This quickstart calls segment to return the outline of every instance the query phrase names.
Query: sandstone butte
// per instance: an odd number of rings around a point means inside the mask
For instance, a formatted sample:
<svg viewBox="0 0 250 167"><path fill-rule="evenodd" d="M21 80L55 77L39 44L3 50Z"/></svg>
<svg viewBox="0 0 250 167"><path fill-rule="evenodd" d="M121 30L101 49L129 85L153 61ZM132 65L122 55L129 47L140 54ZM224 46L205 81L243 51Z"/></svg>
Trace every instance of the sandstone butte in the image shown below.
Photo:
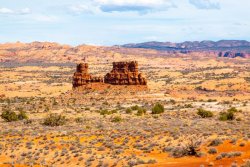
<svg viewBox="0 0 250 167"><path fill-rule="evenodd" d="M103 77L94 77L90 74L88 72L88 64L86 63L81 63L77 65L76 72L74 73L73 80L73 88L77 88L86 86L92 83L102 83L114 85L147 85L147 80L143 77L142 73L139 73L138 68L138 62L136 61L132 61L128 62L113 62L113 69Z"/></svg>

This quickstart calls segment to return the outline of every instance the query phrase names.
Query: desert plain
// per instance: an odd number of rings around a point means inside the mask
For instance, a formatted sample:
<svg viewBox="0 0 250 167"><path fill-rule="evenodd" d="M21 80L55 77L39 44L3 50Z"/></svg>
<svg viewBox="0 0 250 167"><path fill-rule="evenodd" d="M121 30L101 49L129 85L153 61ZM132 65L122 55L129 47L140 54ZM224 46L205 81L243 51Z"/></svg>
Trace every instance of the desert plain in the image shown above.
<svg viewBox="0 0 250 167"><path fill-rule="evenodd" d="M240 166L249 167L250 161L250 58L238 58L219 57L213 52L173 53L148 49L125 48L117 46L109 47L81 45L76 47L54 43L36 42L27 44L18 42L19 43L8 43L0 45L0 113L8 112L25 113L24 118L13 121L5 119L0 119L0 166L6 167L11 166L19 167L30 166L103 166L159 166L163 167ZM147 87L131 85L118 85L92 84L90 89L72 90L72 77L76 69L76 63L88 62L90 73L96 76L103 76L112 69L112 62L118 61L138 61L139 69L147 79ZM152 113L153 108L158 104L164 107L164 111L159 113ZM47 123L51 115L59 117L58 124Z"/></svg>

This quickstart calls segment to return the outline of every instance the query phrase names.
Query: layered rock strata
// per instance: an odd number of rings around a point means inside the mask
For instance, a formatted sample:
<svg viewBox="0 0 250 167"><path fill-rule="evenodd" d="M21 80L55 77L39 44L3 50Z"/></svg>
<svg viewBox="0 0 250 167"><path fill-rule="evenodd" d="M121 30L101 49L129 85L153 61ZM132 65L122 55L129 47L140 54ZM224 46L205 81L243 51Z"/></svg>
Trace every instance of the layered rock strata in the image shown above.
<svg viewBox="0 0 250 167"><path fill-rule="evenodd" d="M112 71L106 74L104 78L104 82L109 84L118 85L147 85L147 81L146 80L142 75L142 74L138 72L138 62L136 61L132 61L130 62L113 62L113 67Z"/></svg>
<svg viewBox="0 0 250 167"><path fill-rule="evenodd" d="M101 77L95 77L91 76L88 72L88 64L86 63L81 63L77 65L76 72L74 73L73 80L73 88L80 87L80 86L84 86L90 83L99 83L97 82L101 83L103 82L103 78Z"/></svg>

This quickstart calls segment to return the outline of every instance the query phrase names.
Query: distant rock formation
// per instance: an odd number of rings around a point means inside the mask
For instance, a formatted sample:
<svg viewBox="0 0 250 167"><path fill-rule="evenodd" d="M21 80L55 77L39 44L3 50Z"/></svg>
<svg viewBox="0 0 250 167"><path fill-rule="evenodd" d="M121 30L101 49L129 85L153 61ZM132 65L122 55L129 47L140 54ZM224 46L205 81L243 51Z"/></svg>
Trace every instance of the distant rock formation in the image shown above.
<svg viewBox="0 0 250 167"><path fill-rule="evenodd" d="M186 52L193 51L191 52L198 51L214 51L218 52L222 51L235 50L238 52L250 52L250 42L243 40L221 40L216 42L214 41L188 41L180 43L164 42L160 42L154 41L142 43L128 44L122 45L122 47L129 48L138 48L151 49L167 51L182 51Z"/></svg>
<svg viewBox="0 0 250 167"><path fill-rule="evenodd" d="M246 58L247 56L247 54L241 52L237 52L229 51L227 52L219 52L218 56L221 57L236 58L237 57Z"/></svg>
<svg viewBox="0 0 250 167"><path fill-rule="evenodd" d="M130 62L113 62L113 68L111 72L106 74L104 78L104 82L109 84L118 85L147 85L147 81L146 80L142 75L142 74L138 72L138 62L136 61L132 61Z"/></svg>
<svg viewBox="0 0 250 167"><path fill-rule="evenodd" d="M90 83L101 82L99 83L103 82L103 78L101 77L92 77L88 72L88 64L86 63L81 63L77 65L76 72L74 73L73 80L73 88L74 88L86 85Z"/></svg>
<svg viewBox="0 0 250 167"><path fill-rule="evenodd" d="M90 86L92 82L93 83L111 84L114 85L147 85L147 81L146 80L142 75L142 74L138 72L138 62L136 61L133 61L129 62L113 62L113 68L111 72L106 74L103 80L103 77L95 77L91 76L88 72L88 64L86 63L81 63L77 65L76 71L73 76L73 88L82 87Z"/></svg>

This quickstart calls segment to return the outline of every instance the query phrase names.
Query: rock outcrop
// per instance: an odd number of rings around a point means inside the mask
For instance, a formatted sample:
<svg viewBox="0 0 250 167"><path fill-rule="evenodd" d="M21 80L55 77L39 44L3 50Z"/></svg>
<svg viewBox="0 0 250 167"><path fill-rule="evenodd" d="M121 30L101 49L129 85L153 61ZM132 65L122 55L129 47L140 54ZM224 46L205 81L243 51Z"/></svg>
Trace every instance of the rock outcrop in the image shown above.
<svg viewBox="0 0 250 167"><path fill-rule="evenodd" d="M73 80L73 88L91 86L91 83L100 83L104 84L121 85L147 85L147 81L146 80L142 75L142 74L138 72L138 62L136 61L132 61L130 62L113 62L113 68L111 72L106 74L103 80L103 77L95 77L91 76L88 72L88 64L86 63L81 63L77 65L76 72L74 73Z"/></svg>
<svg viewBox="0 0 250 167"><path fill-rule="evenodd" d="M238 52L229 51L227 52L221 52L217 55L220 57L237 58L236 57L246 58L247 56L247 54L246 53Z"/></svg>
<svg viewBox="0 0 250 167"><path fill-rule="evenodd" d="M136 61L132 61L130 62L113 62L113 68L111 72L106 74L104 78L104 82L109 84L118 85L147 85L147 81L146 80L142 75L142 74L138 72L138 62Z"/></svg>
<svg viewBox="0 0 250 167"><path fill-rule="evenodd" d="M81 63L77 65L76 72L74 73L73 80L73 88L74 88L86 85L90 83L94 83L98 82L102 83L103 82L103 78L101 77L92 77L88 72L88 64L86 63Z"/></svg>

